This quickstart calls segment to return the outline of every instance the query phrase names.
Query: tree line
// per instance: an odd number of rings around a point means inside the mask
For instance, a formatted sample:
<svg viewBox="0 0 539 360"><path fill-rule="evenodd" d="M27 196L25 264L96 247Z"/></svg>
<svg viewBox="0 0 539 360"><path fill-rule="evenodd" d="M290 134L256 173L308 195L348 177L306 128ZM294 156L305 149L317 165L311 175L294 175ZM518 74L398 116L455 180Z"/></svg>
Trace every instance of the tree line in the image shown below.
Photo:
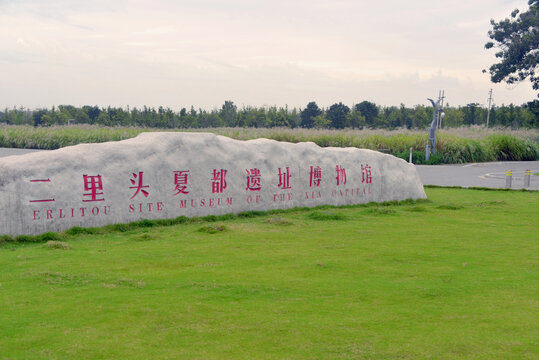
<svg viewBox="0 0 539 360"><path fill-rule="evenodd" d="M183 107L178 113L167 107L150 107L134 108L86 106L78 107L67 105L49 108L31 109L22 107L0 110L0 123L19 125L45 126L75 124L93 124L105 126L133 126L163 128L253 127L262 128L280 127L333 129L354 128L378 128L393 129L397 128L420 129L427 128L433 120L433 110L431 106L417 105L413 107L399 106L381 106L369 101L363 101L350 107L340 102L323 109L313 101L307 104L305 108L293 108L272 106L266 107L245 107L239 108L231 101L225 101L221 107L209 111L192 107L189 110ZM516 128L539 128L539 99L519 106L512 104L492 107L489 116L489 126L496 126ZM453 107L448 105L444 107L443 127L454 127L486 124L488 109L475 102L464 106Z"/></svg>

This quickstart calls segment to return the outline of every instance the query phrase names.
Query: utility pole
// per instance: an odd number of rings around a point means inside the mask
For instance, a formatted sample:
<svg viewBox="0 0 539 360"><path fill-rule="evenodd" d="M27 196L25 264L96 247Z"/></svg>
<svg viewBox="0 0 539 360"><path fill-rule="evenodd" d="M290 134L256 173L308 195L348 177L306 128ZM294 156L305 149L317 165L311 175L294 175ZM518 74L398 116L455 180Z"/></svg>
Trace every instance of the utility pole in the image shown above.
<svg viewBox="0 0 539 360"><path fill-rule="evenodd" d="M492 97L492 87L489 92L488 105L488 110L487 115L486 126L488 129L489 125L489 120L491 107Z"/></svg>
<svg viewBox="0 0 539 360"><path fill-rule="evenodd" d="M445 97L444 94L444 90L440 90L438 100L440 104L438 109L438 113L437 128L442 128L442 119L443 115L440 114L443 113L443 105Z"/></svg>

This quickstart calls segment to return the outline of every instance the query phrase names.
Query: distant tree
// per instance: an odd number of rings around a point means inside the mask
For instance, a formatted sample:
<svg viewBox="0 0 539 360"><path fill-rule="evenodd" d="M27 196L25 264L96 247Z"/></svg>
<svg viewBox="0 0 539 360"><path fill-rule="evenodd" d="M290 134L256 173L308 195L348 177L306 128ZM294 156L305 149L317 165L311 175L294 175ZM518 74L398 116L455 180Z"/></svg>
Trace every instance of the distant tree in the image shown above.
<svg viewBox="0 0 539 360"><path fill-rule="evenodd" d="M198 119L196 111L192 105L190 111L189 110L188 112L186 108L182 108L180 112L179 121L179 126L183 128L195 128L199 127L198 123Z"/></svg>
<svg viewBox="0 0 539 360"><path fill-rule="evenodd" d="M478 124L479 122L479 104L475 103L471 103L466 105L463 109L464 119L464 124L467 125L471 125Z"/></svg>
<svg viewBox="0 0 539 360"><path fill-rule="evenodd" d="M379 127L397 128L400 127L400 109L395 106L388 107L384 107L383 112L383 121L381 116L379 116L376 122L376 126Z"/></svg>
<svg viewBox="0 0 539 360"><path fill-rule="evenodd" d="M38 126L42 126L43 124L43 116L48 114L46 109L39 109L32 112L33 125L36 127Z"/></svg>
<svg viewBox="0 0 539 360"><path fill-rule="evenodd" d="M399 118L397 127L402 127L406 126L408 121L410 110L407 108L405 106L402 102L400 105L399 114Z"/></svg>
<svg viewBox="0 0 539 360"><path fill-rule="evenodd" d="M410 114L410 122L405 125L409 128L424 128L429 126L432 121L432 107L428 108L422 105L416 105L413 109Z"/></svg>
<svg viewBox="0 0 539 360"><path fill-rule="evenodd" d="M444 128L447 127L455 127L462 126L464 123L464 113L463 113L461 108L447 107L444 108L445 117L443 118L443 122L442 124ZM491 111L491 119L495 119L494 112L494 111Z"/></svg>
<svg viewBox="0 0 539 360"><path fill-rule="evenodd" d="M349 107L340 102L332 105L330 107L326 112L326 117L331 123L331 127L338 129L341 129L345 127L346 123L347 116L350 111Z"/></svg>
<svg viewBox="0 0 539 360"><path fill-rule="evenodd" d="M530 127L535 127L535 128L539 127L539 100L534 100L524 105L530 114L532 118L532 120L530 124Z"/></svg>
<svg viewBox="0 0 539 360"><path fill-rule="evenodd" d="M91 119L87 113L81 110L82 111L77 112L77 113L74 119L77 124L87 123L91 123Z"/></svg>
<svg viewBox="0 0 539 360"><path fill-rule="evenodd" d="M358 104L355 106L355 110L358 110L365 118L365 119L367 126L373 126L376 118L377 117L379 112L378 108L375 103L374 103L367 101L362 101L362 102Z"/></svg>
<svg viewBox="0 0 539 360"><path fill-rule="evenodd" d="M253 126L257 128L264 127L266 126L266 109L264 108L253 108L249 115L250 119L250 126Z"/></svg>
<svg viewBox="0 0 539 360"><path fill-rule="evenodd" d="M272 113L272 116L269 123L268 122L269 127L290 127L290 123L288 114L286 110L287 109L281 108L274 113Z"/></svg>
<svg viewBox="0 0 539 360"><path fill-rule="evenodd" d="M82 110L87 114L90 119L90 123L94 123L99 115L101 111L99 107L97 106L90 106L86 105L82 107Z"/></svg>
<svg viewBox="0 0 539 360"><path fill-rule="evenodd" d="M349 113L348 114L346 120L346 127L356 128L360 128L361 130L366 124L365 117L361 114L362 113L354 108L354 110Z"/></svg>
<svg viewBox="0 0 539 360"><path fill-rule="evenodd" d="M110 126L111 124L111 120L107 112L103 111L102 111L96 119L96 123L102 125L106 126Z"/></svg>
<svg viewBox="0 0 539 360"><path fill-rule="evenodd" d="M53 118L48 114L43 114L41 118L41 126L49 126L53 125Z"/></svg>
<svg viewBox="0 0 539 360"><path fill-rule="evenodd" d="M313 102L309 102L306 108L302 110L300 114L301 120L300 126L305 128L309 128L313 127L313 119L317 116L321 115L322 111L314 101Z"/></svg>
<svg viewBox="0 0 539 360"><path fill-rule="evenodd" d="M233 101L225 101L221 108L221 109L219 114L221 118L226 126L232 127L236 126L235 120L237 109L236 105L234 105Z"/></svg>
<svg viewBox="0 0 539 360"><path fill-rule="evenodd" d="M504 81L509 84L522 81L528 78L531 82L534 90L539 90L539 0L529 0L528 3L530 7L527 11L520 13L518 9L514 10L511 14L511 18L507 18L498 22L491 20L492 29L488 33L491 40L484 45L487 50L495 47L501 50L494 55L498 58L502 60L498 63L494 64L489 68L489 72L492 82L497 83Z"/></svg>
<svg viewBox="0 0 539 360"><path fill-rule="evenodd" d="M313 118L313 127L317 129L321 129L328 128L331 126L331 122L326 116L324 113L321 114Z"/></svg>

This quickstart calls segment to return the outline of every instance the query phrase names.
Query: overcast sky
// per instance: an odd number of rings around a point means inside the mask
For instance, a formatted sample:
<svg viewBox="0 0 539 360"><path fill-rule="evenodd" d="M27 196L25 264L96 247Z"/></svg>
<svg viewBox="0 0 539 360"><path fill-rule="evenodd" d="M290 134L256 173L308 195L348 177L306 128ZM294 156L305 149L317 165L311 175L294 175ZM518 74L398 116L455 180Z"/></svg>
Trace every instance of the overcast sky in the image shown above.
<svg viewBox="0 0 539 360"><path fill-rule="evenodd" d="M484 50L491 18L499 20L508 16L514 8L527 9L527 1L481 0L411 0L407 1L385 0L271 0L177 0L119 0L0 0L0 106L48 107L62 104L112 106L165 106L176 110L193 105L207 109L218 107L227 99L240 106L285 105L303 107L311 100L325 107L340 101L350 106L366 99L381 105L428 105L427 97L436 97L442 88L450 105L463 105L474 102L486 105L489 88L493 88L494 104L521 104L537 97L529 81L515 86L492 84L482 70L495 62L494 50Z"/></svg>

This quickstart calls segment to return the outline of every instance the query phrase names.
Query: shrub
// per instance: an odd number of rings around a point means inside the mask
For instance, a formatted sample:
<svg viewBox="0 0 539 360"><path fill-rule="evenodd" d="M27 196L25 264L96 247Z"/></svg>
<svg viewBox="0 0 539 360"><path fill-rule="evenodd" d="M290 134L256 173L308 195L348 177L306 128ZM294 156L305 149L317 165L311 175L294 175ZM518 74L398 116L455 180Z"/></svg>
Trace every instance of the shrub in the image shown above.
<svg viewBox="0 0 539 360"><path fill-rule="evenodd" d="M54 232L46 232L39 235L35 236L35 241L41 242L45 242L50 241L60 240L61 238L59 234Z"/></svg>
<svg viewBox="0 0 539 360"><path fill-rule="evenodd" d="M524 161L537 160L539 156L539 146L537 142L532 142L528 140L520 140L513 136L501 134L495 134L497 135L492 135L487 138L487 142L497 156L497 160L514 161Z"/></svg>
<svg viewBox="0 0 539 360"><path fill-rule="evenodd" d="M500 160L539 160L538 131L531 130L486 129L482 127L463 127L454 129L444 129L437 132L437 143L436 148L441 158L435 157L428 162L424 162L424 154L427 141L427 134L425 130L412 131L404 129L394 131L382 130L353 130L349 129L339 130L294 129L282 128L264 129L248 128L240 129L222 128L196 129L196 131L204 131L227 136L241 140L253 139L262 137L295 143L307 141L311 141L322 147L355 147L375 150L382 149L391 149L391 153L408 161L410 147L414 148L414 163L423 164L480 162ZM108 141L116 141L131 138L143 132L161 130L130 127L106 127L89 125L40 127L9 125L0 125L0 147L47 149L53 149L81 143L96 143Z"/></svg>
<svg viewBox="0 0 539 360"><path fill-rule="evenodd" d="M323 213L315 211L312 212L308 214L308 218L314 220L326 221L341 220L346 220L346 217L342 214L327 212Z"/></svg>
<svg viewBox="0 0 539 360"><path fill-rule="evenodd" d="M90 234L95 234L100 232L102 230L98 228L85 228L77 226L76 226L69 229L64 232L67 235L71 235Z"/></svg>
<svg viewBox="0 0 539 360"><path fill-rule="evenodd" d="M4 243L13 242L16 240L11 236L9 235L0 235L0 245Z"/></svg>
<svg viewBox="0 0 539 360"><path fill-rule="evenodd" d="M50 249L56 249L67 250L71 247L66 243L61 241L54 241L50 240L45 243L45 247L49 248Z"/></svg>
<svg viewBox="0 0 539 360"><path fill-rule="evenodd" d="M203 226L196 231L210 234L216 234L214 233L222 232L228 230L228 229L225 225L219 224L214 224L205 226Z"/></svg>

